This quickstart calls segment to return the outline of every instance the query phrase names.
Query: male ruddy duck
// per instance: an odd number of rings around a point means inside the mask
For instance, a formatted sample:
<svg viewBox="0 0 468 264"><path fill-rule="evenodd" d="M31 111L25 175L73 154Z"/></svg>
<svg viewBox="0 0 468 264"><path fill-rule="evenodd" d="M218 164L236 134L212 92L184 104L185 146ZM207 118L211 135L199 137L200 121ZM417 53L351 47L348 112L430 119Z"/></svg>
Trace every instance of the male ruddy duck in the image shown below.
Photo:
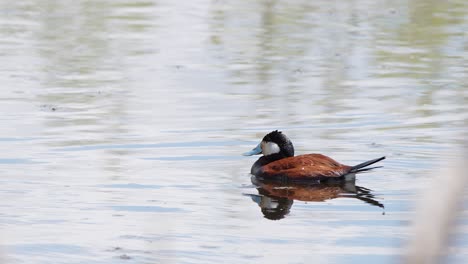
<svg viewBox="0 0 468 264"><path fill-rule="evenodd" d="M292 142L281 132L276 130L267 134L260 143L252 150L243 154L247 156L263 154L253 165L251 169L251 174L264 179L295 181L316 181L321 182L325 181L354 180L356 173L368 171L380 167L367 167L386 158L382 157L353 166L344 165L328 157L321 154L309 154L294 156L294 148Z"/></svg>

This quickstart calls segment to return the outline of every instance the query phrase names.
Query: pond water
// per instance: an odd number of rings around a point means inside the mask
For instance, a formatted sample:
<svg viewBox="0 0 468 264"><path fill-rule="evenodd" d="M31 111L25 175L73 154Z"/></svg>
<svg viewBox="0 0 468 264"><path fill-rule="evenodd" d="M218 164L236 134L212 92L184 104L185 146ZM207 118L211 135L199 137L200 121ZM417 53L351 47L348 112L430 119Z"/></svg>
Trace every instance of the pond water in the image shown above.
<svg viewBox="0 0 468 264"><path fill-rule="evenodd" d="M458 155L468 124L467 54L468 44L468 4L465 0L442 1L354 1L349 3L324 1L133 1L0 1L0 149L0 259L6 263L397 263L411 231L409 227L418 195L429 183L433 174ZM262 185L251 179L250 168L256 158L240 156L257 144L264 134L278 128L290 137L298 153L323 153L343 163L352 165L385 155L384 168L359 176L356 184L311 187ZM468 260L468 212L465 208L450 256L455 264Z"/></svg>

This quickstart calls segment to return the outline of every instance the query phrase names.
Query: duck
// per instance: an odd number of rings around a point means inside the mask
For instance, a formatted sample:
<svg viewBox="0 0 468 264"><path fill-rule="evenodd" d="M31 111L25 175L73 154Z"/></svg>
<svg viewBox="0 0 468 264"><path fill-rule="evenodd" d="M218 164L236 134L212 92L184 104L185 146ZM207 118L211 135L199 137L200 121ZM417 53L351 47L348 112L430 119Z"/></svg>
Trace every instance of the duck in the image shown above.
<svg viewBox="0 0 468 264"><path fill-rule="evenodd" d="M260 143L250 151L242 154L248 156L263 154L251 167L251 174L263 180L278 180L290 182L325 182L354 181L356 174L369 171L383 166L369 167L369 166L385 159L385 156L371 160L352 166L342 164L322 154L306 154L294 156L294 147L290 139L281 131L275 130L265 135Z"/></svg>

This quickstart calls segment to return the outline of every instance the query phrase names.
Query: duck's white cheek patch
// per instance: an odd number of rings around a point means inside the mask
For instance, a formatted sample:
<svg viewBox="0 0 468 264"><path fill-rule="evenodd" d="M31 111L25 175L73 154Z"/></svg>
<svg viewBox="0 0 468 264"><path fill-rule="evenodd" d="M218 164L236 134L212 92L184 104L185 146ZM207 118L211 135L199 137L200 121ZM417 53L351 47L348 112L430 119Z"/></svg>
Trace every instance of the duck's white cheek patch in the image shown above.
<svg viewBox="0 0 468 264"><path fill-rule="evenodd" d="M272 154L279 153L280 151L280 150L279 146L275 143L271 142L268 142L263 145L263 154L266 156Z"/></svg>

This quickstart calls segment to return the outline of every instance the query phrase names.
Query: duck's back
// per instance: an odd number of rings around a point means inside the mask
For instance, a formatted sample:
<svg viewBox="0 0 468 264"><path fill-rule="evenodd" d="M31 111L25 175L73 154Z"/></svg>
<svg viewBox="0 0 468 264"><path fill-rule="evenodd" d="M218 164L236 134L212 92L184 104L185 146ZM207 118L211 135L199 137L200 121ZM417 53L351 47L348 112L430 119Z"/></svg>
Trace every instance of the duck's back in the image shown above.
<svg viewBox="0 0 468 264"><path fill-rule="evenodd" d="M266 178L271 177L286 177L291 179L324 178L334 178L344 176L351 170L351 166L343 165L332 159L321 154L307 154L292 157L284 158L267 164L261 167L261 176Z"/></svg>

